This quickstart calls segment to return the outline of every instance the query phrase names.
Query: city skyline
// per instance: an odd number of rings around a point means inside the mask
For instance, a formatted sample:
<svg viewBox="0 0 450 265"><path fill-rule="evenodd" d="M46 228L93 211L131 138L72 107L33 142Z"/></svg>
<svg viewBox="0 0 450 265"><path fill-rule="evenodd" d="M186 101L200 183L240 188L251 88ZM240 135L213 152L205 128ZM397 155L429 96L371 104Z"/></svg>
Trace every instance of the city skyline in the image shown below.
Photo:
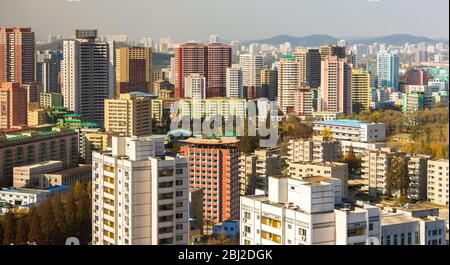
<svg viewBox="0 0 450 265"><path fill-rule="evenodd" d="M7 26L11 25L32 26L38 40L47 39L49 33L71 37L75 28L97 28L101 35L114 34L126 34L131 39L139 39L143 37L150 37L156 40L162 37L170 36L181 42L193 39L206 40L210 34L217 34L224 40L238 40L243 41L266 38L284 34L294 36L306 36L314 34L323 34L341 38L350 36L361 37L372 37L403 33L437 39L448 39L448 16L449 2L442 0L431 0L426 3L434 7L433 12L424 12L422 1L390 0L379 1L359 0L340 0L302 1L285 0L277 1L264 1L248 0L243 2L235 0L218 2L208 6L210 1L202 0L187 1L173 0L159 2L139 0L127 1L115 1L115 5L108 5L106 0L83 1L53 0L32 1L28 0L3 2L0 11L0 24ZM352 16L342 17L340 12L331 12L327 10L340 10L346 13L353 11ZM7 11L17 9L22 10L22 17ZM315 14L325 14L321 20L316 20ZM257 6L258 14L250 11ZM202 14L194 12L202 9ZM167 12L158 12L162 10L170 10ZM407 24L408 31L403 30ZM293 18L298 22L293 24ZM84 16L77 16L81 12ZM36 10L40 15L36 16Z"/></svg>

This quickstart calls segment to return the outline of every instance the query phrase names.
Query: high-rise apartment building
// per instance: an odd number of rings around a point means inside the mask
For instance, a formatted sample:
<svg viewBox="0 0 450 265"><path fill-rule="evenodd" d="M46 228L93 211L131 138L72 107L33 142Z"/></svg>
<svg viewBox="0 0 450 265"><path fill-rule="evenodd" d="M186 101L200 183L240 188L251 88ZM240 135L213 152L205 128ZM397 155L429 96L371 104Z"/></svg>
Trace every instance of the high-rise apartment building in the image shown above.
<svg viewBox="0 0 450 265"><path fill-rule="evenodd" d="M330 56L332 57L327 57L322 61L321 76L321 86L319 90L318 101L318 110L324 111L341 112L347 115L352 113L352 69L345 59L341 59L336 56Z"/></svg>
<svg viewBox="0 0 450 265"><path fill-rule="evenodd" d="M295 94L300 85L298 76L299 72L299 65L297 59L293 56L284 56L280 61L278 71L278 106L282 112L286 115L295 111L295 104L296 106L295 98Z"/></svg>
<svg viewBox="0 0 450 265"><path fill-rule="evenodd" d="M383 88L390 87L395 89L399 89L399 56L389 51L380 51L377 55L377 66L378 86Z"/></svg>
<svg viewBox="0 0 450 265"><path fill-rule="evenodd" d="M203 188L204 192L203 217L205 222L209 222L216 223L231 219L239 218L239 155L238 140L223 139L221 140L192 138L187 140L181 141L183 145L180 150L180 154L188 159L189 163L189 186L191 189L196 188Z"/></svg>
<svg viewBox="0 0 450 265"><path fill-rule="evenodd" d="M256 94L256 90L261 86L261 71L263 68L263 57L260 55L254 52L247 54L241 54L239 58L239 63L241 68L243 72L243 85L247 91L247 96L249 95L248 91L254 91Z"/></svg>
<svg viewBox="0 0 450 265"><path fill-rule="evenodd" d="M162 138L150 137L112 137L112 151L93 152L92 217L92 237L94 245L171 245L175 244L186 245L189 239L189 211L188 164L186 159L164 156L164 142Z"/></svg>
<svg viewBox="0 0 450 265"><path fill-rule="evenodd" d="M116 49L115 75L116 77L116 95L123 93L127 93L135 91L140 91L146 93L150 93L152 88L152 48L136 47L122 47Z"/></svg>
<svg viewBox="0 0 450 265"><path fill-rule="evenodd" d="M319 50L321 55L321 60L323 60L328 57L331 56L336 56L340 59L342 59L346 58L346 49L344 46L340 46L329 44L327 45L325 45L321 46Z"/></svg>
<svg viewBox="0 0 450 265"><path fill-rule="evenodd" d="M45 92L40 94L40 106L44 108L51 108L57 106L63 106L63 99L61 93Z"/></svg>
<svg viewBox="0 0 450 265"><path fill-rule="evenodd" d="M370 111L371 95L371 74L362 69L353 69L352 74L352 112L359 113L363 111Z"/></svg>
<svg viewBox="0 0 450 265"><path fill-rule="evenodd" d="M287 159L289 163L306 162L313 162L317 163L322 162L334 162L340 160L340 147L338 141L329 137L321 136L317 135L310 139L304 139L290 140L288 146L288 155Z"/></svg>
<svg viewBox="0 0 450 265"><path fill-rule="evenodd" d="M312 116L313 112L314 112L313 101L313 92L309 86L310 85L303 84L295 91L294 98L295 96L295 101L294 112L299 116Z"/></svg>
<svg viewBox="0 0 450 265"><path fill-rule="evenodd" d="M123 136L143 136L150 135L152 131L151 127L152 123L151 114L151 103L150 98L144 95L132 93L120 94L117 99L109 99L105 100L105 122L104 127L106 132L112 133Z"/></svg>
<svg viewBox="0 0 450 265"><path fill-rule="evenodd" d="M36 82L41 84L44 92L50 92L59 93L61 92L60 83L60 77L62 54L61 50L47 50L42 52L40 51L37 52L36 67Z"/></svg>
<svg viewBox="0 0 450 265"><path fill-rule="evenodd" d="M99 42L95 40L96 34L96 30L77 30L76 34L78 38L63 41L63 54L64 58L61 64L61 81L62 85L61 89L64 100L64 106L70 110L80 114L86 119L97 124L103 124L104 116L104 100L108 98L110 93L109 82L109 45L105 42Z"/></svg>
<svg viewBox="0 0 450 265"><path fill-rule="evenodd" d="M223 97L226 93L226 69L231 66L231 46L218 43L212 43L208 45L204 45L196 43L185 43L175 49L174 72L175 92L174 94L175 98L180 98L184 97L185 87L185 78L190 74L200 74L206 78L206 97Z"/></svg>
<svg viewBox="0 0 450 265"><path fill-rule="evenodd" d="M321 72L321 55L319 49L314 49L302 48L297 50L294 54L298 61L299 65L299 82L308 84L311 88L319 88L321 80L320 70Z"/></svg>
<svg viewBox="0 0 450 265"><path fill-rule="evenodd" d="M266 98L271 101L275 101L277 97L278 87L278 72L277 70L267 69L268 68L261 70L261 89L259 94L257 90L257 98Z"/></svg>
<svg viewBox="0 0 450 265"><path fill-rule="evenodd" d="M30 83L35 81L35 39L34 32L31 31L31 28L23 28L19 27L11 28L0 27L0 83L5 82L13 82L25 84Z"/></svg>
<svg viewBox="0 0 450 265"><path fill-rule="evenodd" d="M206 97L206 78L203 76L199 74L190 74L185 77L185 90L184 94L186 98L197 99L205 99Z"/></svg>
<svg viewBox="0 0 450 265"><path fill-rule="evenodd" d="M231 67L226 69L226 97L229 98L241 99L244 98L243 76L243 72L241 68L239 67Z"/></svg>
<svg viewBox="0 0 450 265"><path fill-rule="evenodd" d="M406 75L406 81L407 85L428 85L429 77L429 76L426 70L422 69L417 69L411 68L413 69L408 69Z"/></svg>
<svg viewBox="0 0 450 265"><path fill-rule="evenodd" d="M230 45L218 43L211 43L207 45L207 84L206 95L208 98L215 97L226 97L226 72L227 68L231 67L232 61L232 49Z"/></svg>
<svg viewBox="0 0 450 265"><path fill-rule="evenodd" d="M27 125L27 90L19 83L3 82L5 83L0 83L0 129L9 129L16 126L22 126Z"/></svg>

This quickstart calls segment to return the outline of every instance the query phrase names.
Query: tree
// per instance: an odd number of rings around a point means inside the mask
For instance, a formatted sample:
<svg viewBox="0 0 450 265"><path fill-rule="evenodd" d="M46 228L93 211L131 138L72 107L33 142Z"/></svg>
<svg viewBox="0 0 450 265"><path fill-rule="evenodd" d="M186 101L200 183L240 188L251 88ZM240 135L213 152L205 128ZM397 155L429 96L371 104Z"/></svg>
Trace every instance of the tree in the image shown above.
<svg viewBox="0 0 450 265"><path fill-rule="evenodd" d="M28 223L26 218L20 218L17 223L17 227L16 242L18 244L27 244L28 240L28 236L29 230Z"/></svg>
<svg viewBox="0 0 450 265"><path fill-rule="evenodd" d="M408 175L407 162L403 154L398 154L392 158L388 167L388 171L386 177L386 188L388 195L392 195L397 192L398 192L401 198L406 196L408 194L410 181Z"/></svg>
<svg viewBox="0 0 450 265"><path fill-rule="evenodd" d="M78 236L77 215L77 208L74 196L74 193L72 189L67 192L67 193L65 197L65 206L64 210L65 216L66 230L65 230L68 236Z"/></svg>
<svg viewBox="0 0 450 265"><path fill-rule="evenodd" d="M341 161L341 162L349 164L348 165L348 169L350 174L354 175L358 173L360 173L359 172L361 168L361 158L356 156L355 152L354 151L353 146L350 146L348 151Z"/></svg>
<svg viewBox="0 0 450 265"><path fill-rule="evenodd" d="M42 239L41 228L41 221L36 209L36 208L31 209L28 219L29 218L30 225L28 239L29 237L29 242L33 243L40 244Z"/></svg>
<svg viewBox="0 0 450 265"><path fill-rule="evenodd" d="M3 225L4 229L3 243L6 245L13 244L15 244L16 234L16 230L17 222L16 217L12 210L11 210L6 213L4 217L4 221Z"/></svg>
<svg viewBox="0 0 450 265"><path fill-rule="evenodd" d="M76 215L78 222L78 226L79 226L78 230L80 234L80 240L85 241L89 241L89 236L91 232L91 216L90 199L89 197L86 189L82 189L79 199L77 202L77 210Z"/></svg>
<svg viewBox="0 0 450 265"><path fill-rule="evenodd" d="M60 232L67 238L66 223L64 209L64 205L62 200L62 196L59 194L55 194L51 199L51 203L54 217L56 225L58 226Z"/></svg>
<svg viewBox="0 0 450 265"><path fill-rule="evenodd" d="M1 221L1 217L0 219L0 245L2 244L3 240L4 231L2 222Z"/></svg>
<svg viewBox="0 0 450 265"><path fill-rule="evenodd" d="M58 237L61 237L60 232L58 228L59 228L55 220L55 216L54 216L50 199L47 199L43 202L42 202L39 208L39 213L41 221L42 239L45 244L49 244L58 242L57 241Z"/></svg>

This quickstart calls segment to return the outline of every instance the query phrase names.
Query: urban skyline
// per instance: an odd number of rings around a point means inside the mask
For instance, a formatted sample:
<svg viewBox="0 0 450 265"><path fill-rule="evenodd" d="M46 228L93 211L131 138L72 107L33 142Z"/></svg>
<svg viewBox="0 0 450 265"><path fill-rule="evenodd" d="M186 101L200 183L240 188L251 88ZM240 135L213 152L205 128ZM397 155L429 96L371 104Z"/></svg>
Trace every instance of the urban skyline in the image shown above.
<svg viewBox="0 0 450 265"><path fill-rule="evenodd" d="M431 12L424 12L422 1L392 0L388 1L348 0L295 1L291 0L271 1L267 0L261 1L250 0L244 1L215 1L214 5L205 0L186 1L172 0L159 2L139 0L127 1L114 1L114 6L103 0L85 1L49 0L33 1L25 0L3 2L0 11L0 24L7 26L11 25L33 26L39 40L46 39L49 34L72 36L73 28L95 28L106 34L128 34L131 39L150 37L156 39L167 36L172 36L178 41L186 41L191 39L204 40L211 34L218 34L224 39L245 41L266 38L283 34L294 36L306 36L316 34L330 35L338 38L359 37L373 37L404 33L436 39L448 39L448 18L449 2L444 0L431 0L426 3L434 7ZM20 9L24 16L15 16L11 9ZM342 12L350 12L355 11L351 17L341 17ZM327 15L316 22L316 15L320 13ZM170 10L170 13L157 11L162 9ZM193 11L203 10L201 15ZM283 16L277 16L273 14L283 14ZM36 17L35 12L41 14ZM78 16L81 11L84 15ZM257 7L257 12L252 12Z"/></svg>

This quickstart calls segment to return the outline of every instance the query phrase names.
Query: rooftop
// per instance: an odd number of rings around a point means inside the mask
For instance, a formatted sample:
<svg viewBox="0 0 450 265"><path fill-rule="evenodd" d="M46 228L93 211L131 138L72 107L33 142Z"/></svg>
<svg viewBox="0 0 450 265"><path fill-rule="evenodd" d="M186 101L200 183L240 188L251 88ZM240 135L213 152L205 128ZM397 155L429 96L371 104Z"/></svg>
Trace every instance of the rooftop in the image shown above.
<svg viewBox="0 0 450 265"><path fill-rule="evenodd" d="M39 162L29 165L22 166L18 167L14 167L14 169L32 169L44 166L58 164L62 164L62 162L60 161L55 160L52 160L48 161Z"/></svg>
<svg viewBox="0 0 450 265"><path fill-rule="evenodd" d="M416 218L408 216L404 214L400 213L383 213L381 217L381 224L382 226L391 225L402 224L416 222L417 220Z"/></svg>
<svg viewBox="0 0 450 265"><path fill-rule="evenodd" d="M36 195L44 193L47 193L51 191L43 190L32 189L14 188L4 188L0 190L0 192L11 193L29 194L33 194Z"/></svg>
<svg viewBox="0 0 450 265"><path fill-rule="evenodd" d="M180 141L180 142L188 144L194 144L213 145L226 145L235 144L239 143L239 140L235 139L228 139L230 138L224 139L206 139L194 138L190 138L185 140Z"/></svg>
<svg viewBox="0 0 450 265"><path fill-rule="evenodd" d="M92 165L90 164L84 164L74 167L65 169L51 172L44 175L69 175L81 173L88 171L89 171L92 169Z"/></svg>
<svg viewBox="0 0 450 265"><path fill-rule="evenodd" d="M314 123L320 124L329 125L346 126L359 127L362 125L366 125L367 123L355 120L330 120L326 121L322 121L316 122Z"/></svg>

